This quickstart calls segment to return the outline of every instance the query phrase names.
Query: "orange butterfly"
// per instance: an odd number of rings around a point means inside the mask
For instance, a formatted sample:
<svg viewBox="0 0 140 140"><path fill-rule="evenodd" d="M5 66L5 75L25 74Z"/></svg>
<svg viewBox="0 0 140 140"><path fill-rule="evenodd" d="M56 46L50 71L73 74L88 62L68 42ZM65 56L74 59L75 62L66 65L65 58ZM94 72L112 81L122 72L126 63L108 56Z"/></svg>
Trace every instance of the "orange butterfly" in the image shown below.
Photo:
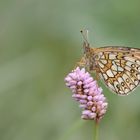
<svg viewBox="0 0 140 140"><path fill-rule="evenodd" d="M102 78L109 89L110 89L119 95L127 95L137 87L140 85L140 49L136 48L132 48L119 46L108 46L96 48L91 48L90 45L87 40L87 31L85 32L81 31L82 34L84 39L83 47L84 49L84 55L81 60L78 64L81 66L85 66L89 71L95 71L97 75L98 75Z"/></svg>

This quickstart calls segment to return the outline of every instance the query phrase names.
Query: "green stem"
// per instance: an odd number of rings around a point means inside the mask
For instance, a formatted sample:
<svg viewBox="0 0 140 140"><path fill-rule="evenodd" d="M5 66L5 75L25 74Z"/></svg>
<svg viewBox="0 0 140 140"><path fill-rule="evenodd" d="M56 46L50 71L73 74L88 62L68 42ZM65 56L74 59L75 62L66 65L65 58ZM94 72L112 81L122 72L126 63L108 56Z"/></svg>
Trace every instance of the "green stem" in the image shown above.
<svg viewBox="0 0 140 140"><path fill-rule="evenodd" d="M95 131L94 136L94 140L98 140L98 137L99 133L98 135L99 131L99 122L97 120L95 123Z"/></svg>

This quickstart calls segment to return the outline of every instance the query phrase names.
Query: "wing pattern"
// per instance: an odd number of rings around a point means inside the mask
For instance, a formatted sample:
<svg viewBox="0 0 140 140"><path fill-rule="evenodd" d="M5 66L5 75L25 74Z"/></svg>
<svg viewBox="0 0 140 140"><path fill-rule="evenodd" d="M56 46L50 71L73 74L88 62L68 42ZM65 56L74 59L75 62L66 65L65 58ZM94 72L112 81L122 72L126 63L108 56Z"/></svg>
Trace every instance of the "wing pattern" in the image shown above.
<svg viewBox="0 0 140 140"><path fill-rule="evenodd" d="M96 62L98 66L99 70L101 76L105 82L105 83L111 90L120 95L126 95L130 92L134 90L140 83L140 57L138 53L131 53L131 51L125 51L125 48L122 52L122 50L110 51L111 50L106 51L103 51L98 53L98 61ZM133 50L135 50L134 48Z"/></svg>

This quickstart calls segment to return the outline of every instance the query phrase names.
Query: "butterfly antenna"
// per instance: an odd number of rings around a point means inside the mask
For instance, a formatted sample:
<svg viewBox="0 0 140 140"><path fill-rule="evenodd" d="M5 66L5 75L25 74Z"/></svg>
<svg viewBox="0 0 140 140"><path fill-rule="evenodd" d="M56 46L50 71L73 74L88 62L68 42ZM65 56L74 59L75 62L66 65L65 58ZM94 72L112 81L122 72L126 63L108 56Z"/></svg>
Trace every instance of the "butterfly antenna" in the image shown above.
<svg viewBox="0 0 140 140"><path fill-rule="evenodd" d="M86 45L87 46L89 46L88 35L89 31L87 30L82 30L79 32L81 32L84 42Z"/></svg>

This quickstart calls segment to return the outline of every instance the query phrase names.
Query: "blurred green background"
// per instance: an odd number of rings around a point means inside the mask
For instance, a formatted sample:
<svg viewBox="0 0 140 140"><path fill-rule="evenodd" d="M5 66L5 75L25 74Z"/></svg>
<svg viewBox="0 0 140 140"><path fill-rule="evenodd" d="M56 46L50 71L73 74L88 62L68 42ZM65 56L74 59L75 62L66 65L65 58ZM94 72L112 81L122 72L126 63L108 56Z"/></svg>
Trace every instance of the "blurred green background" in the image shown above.
<svg viewBox="0 0 140 140"><path fill-rule="evenodd" d="M118 45L123 45L133 47L140 47L140 1L136 0L113 0L115 1L107 0L102 1L100 0L31 0L1 0L0 3L0 140L77 140L89 140L93 139L94 123L91 121L80 121L85 124L79 126L76 122L80 120L81 112L76 102L71 99L71 91L65 86L64 77L72 70L76 63L82 55L82 38L79 30L86 28L90 30L90 41L93 46ZM107 112L100 125L100 140L131 140L133 139L138 140L140 137L140 100L139 88L132 94L126 97L121 97L111 93L104 85L100 83L109 102L109 107Z"/></svg>

